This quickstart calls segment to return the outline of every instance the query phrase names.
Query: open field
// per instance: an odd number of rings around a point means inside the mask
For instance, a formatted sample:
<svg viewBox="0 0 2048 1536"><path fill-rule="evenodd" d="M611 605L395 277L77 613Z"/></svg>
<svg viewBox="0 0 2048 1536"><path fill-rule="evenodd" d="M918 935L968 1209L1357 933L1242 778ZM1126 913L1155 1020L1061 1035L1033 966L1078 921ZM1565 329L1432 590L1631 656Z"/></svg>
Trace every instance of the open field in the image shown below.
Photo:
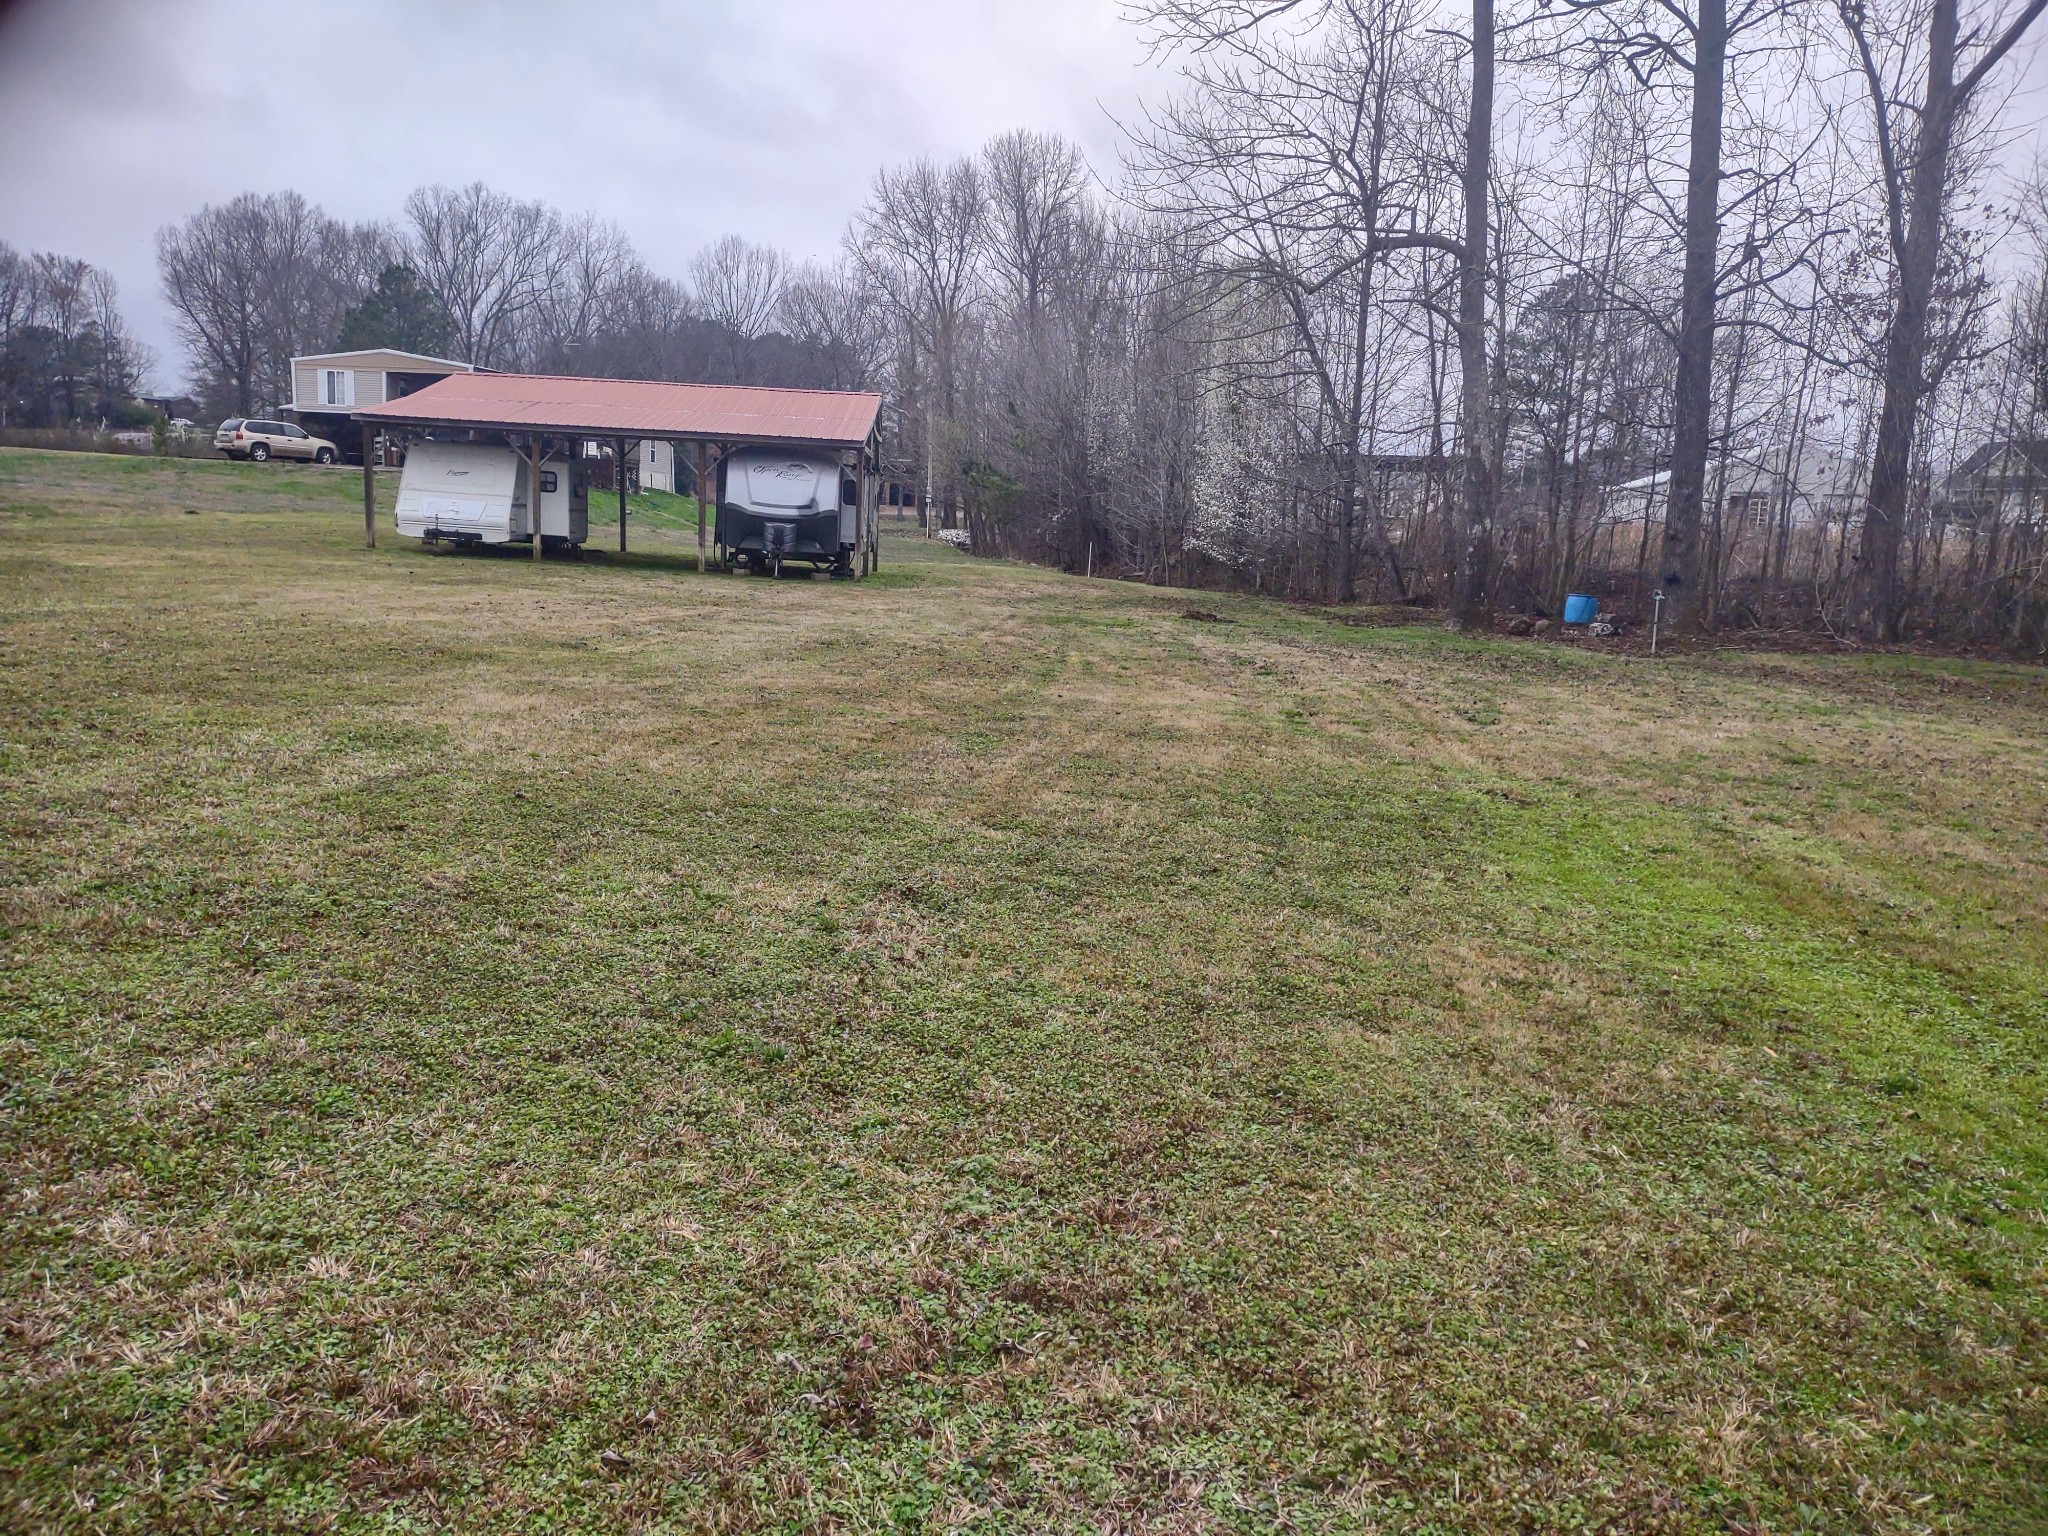
<svg viewBox="0 0 2048 1536"><path fill-rule="evenodd" d="M80 1531L2040 1531L2048 1514L2048 672L1894 656L1639 658L1377 628L1205 594L1231 625L1185 621L1186 595L989 564L900 538L865 584L696 576L693 534L642 530L630 563L430 554L389 534L365 552L354 473L0 451L0 1012L0 1529Z"/></svg>

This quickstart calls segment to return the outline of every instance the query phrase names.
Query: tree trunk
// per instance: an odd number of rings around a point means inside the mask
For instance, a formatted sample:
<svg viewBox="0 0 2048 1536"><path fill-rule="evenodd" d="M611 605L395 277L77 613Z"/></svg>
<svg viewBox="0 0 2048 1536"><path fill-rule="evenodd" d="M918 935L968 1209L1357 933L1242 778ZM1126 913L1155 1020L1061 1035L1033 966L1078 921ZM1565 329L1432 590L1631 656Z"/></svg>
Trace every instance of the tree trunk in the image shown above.
<svg viewBox="0 0 2048 1536"><path fill-rule="evenodd" d="M1482 625L1489 616L1494 497L1490 452L1492 436L1486 345L1491 120L1493 111L1495 34L1493 0L1472 0L1472 77L1463 174L1464 234L1460 258L1458 339L1461 361L1463 484L1454 526L1455 560L1451 620L1459 629Z"/></svg>
<svg viewBox="0 0 2048 1536"><path fill-rule="evenodd" d="M1700 0L1694 47L1684 260L1675 379L1673 437L1659 581L1666 598L1663 625L1672 632L1697 632L1701 627L1701 537L1707 464L1711 435L1712 391L1716 317L1723 106L1728 39L1725 0Z"/></svg>
<svg viewBox="0 0 2048 1536"><path fill-rule="evenodd" d="M1958 23L1957 0L1933 0L1930 14L1927 87L1909 179L1907 226L1899 255L1894 311L1886 331L1882 402L1866 493L1863 525L1851 583L1850 626L1868 640L1893 641L1900 637L1899 556L1905 516L1914 430L1925 388L1924 369L1928 319L1940 251L1945 178L1954 117L1953 80Z"/></svg>

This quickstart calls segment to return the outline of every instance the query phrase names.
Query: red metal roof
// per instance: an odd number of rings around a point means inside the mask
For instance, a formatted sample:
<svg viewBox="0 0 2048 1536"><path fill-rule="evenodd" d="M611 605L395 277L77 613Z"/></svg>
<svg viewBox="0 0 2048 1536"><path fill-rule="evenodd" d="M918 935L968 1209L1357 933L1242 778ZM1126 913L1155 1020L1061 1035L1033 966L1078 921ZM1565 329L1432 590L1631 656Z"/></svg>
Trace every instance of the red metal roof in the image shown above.
<svg viewBox="0 0 2048 1536"><path fill-rule="evenodd" d="M877 393L709 385L514 374L463 373L450 375L400 399L353 412L360 421L633 437L666 437L860 446L874 428L882 399Z"/></svg>

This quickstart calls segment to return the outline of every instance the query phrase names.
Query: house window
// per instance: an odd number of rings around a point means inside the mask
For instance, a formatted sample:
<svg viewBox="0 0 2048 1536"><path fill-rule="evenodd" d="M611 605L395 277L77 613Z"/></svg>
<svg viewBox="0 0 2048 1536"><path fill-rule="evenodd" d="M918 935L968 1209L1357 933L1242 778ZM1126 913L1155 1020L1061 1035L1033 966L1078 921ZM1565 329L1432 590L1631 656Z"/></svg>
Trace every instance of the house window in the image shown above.
<svg viewBox="0 0 2048 1536"><path fill-rule="evenodd" d="M354 404L353 395L353 370L341 369L321 370L321 404L328 406L350 407Z"/></svg>

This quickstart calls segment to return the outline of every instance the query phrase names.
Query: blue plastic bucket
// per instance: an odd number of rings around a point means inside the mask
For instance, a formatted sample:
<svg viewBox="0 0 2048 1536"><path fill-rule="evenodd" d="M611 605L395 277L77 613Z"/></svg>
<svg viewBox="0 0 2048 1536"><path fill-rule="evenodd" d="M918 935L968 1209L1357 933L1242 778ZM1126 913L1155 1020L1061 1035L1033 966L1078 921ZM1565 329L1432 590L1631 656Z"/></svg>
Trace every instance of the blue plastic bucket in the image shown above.
<svg viewBox="0 0 2048 1536"><path fill-rule="evenodd" d="M1563 621L1570 625L1590 624L1596 618L1598 611L1597 597L1583 594L1568 595L1564 606Z"/></svg>

